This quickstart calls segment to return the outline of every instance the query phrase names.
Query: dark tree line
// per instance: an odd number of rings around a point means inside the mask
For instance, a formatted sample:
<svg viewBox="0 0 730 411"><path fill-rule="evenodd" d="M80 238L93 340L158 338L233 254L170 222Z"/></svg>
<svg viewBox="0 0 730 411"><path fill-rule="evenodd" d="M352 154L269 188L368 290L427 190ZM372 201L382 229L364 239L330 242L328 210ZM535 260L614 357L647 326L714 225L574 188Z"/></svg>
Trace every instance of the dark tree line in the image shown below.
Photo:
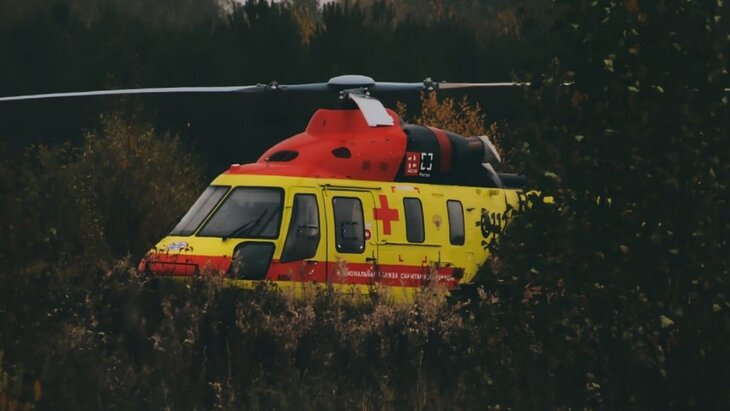
<svg viewBox="0 0 730 411"><path fill-rule="evenodd" d="M495 251L500 259L494 275L520 292L512 295L507 316L517 323L525 344L541 347L530 364L547 376L544 399L570 388L564 385L566 375L584 379L596 396L597 403L612 408L718 409L728 407L730 343L730 244L727 237L730 230L730 110L728 104L730 37L727 3L703 1L564 2L553 35L561 37L565 46L550 66L543 68L543 87L528 94L529 119L514 139L507 140L519 165L543 192L554 197L555 205L545 206L537 197L533 208L514 222Z"/></svg>
<svg viewBox="0 0 730 411"><path fill-rule="evenodd" d="M475 21L473 10L465 7L463 14L414 13L418 9L408 3L377 1L362 6L354 2L335 3L318 10L306 2L274 4L250 0L243 4L212 1L172 1L92 2L56 0L52 2L24 3L7 1L7 9L16 11L0 19L0 95L9 95L109 88L254 84L274 80L284 83L323 81L338 74L359 73L390 81L419 81L427 77L452 81L487 81L508 80L535 61L547 58L544 45L535 43L544 25L537 24L537 14L519 3L490 8ZM315 108L335 104L334 96L195 96L96 98L4 104L0 113L0 135L15 148L39 141L61 141L78 137L80 130L95 127L99 114L113 109L140 106L157 128L174 132L193 142L211 162L209 174L216 173L229 164L253 161L268 145L303 129ZM476 96L489 113L515 116L513 95L483 93ZM382 96L391 107L397 99L416 101L415 95Z"/></svg>

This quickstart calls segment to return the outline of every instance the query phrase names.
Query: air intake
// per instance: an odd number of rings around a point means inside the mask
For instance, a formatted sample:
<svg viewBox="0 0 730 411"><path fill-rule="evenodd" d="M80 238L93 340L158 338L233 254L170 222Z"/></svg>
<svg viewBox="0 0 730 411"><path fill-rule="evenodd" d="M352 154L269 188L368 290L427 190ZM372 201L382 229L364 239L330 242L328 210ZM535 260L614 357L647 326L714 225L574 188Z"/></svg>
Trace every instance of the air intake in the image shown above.
<svg viewBox="0 0 730 411"><path fill-rule="evenodd" d="M267 162L287 162L292 160L298 157L298 152L291 150L281 150L283 151L278 151L273 154L264 160Z"/></svg>

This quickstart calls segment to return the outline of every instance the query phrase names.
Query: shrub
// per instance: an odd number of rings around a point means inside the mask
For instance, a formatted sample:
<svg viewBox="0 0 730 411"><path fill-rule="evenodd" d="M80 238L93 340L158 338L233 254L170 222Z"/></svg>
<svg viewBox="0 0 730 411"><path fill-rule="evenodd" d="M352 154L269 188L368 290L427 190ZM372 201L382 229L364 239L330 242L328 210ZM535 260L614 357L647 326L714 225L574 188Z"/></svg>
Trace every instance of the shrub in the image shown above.
<svg viewBox="0 0 730 411"><path fill-rule="evenodd" d="M537 198L530 210L513 221L494 251L498 259L494 267L494 288L509 289L501 294L510 323L515 325L523 360L532 364L529 371L517 366L516 371L539 382L535 404L552 403L577 407L638 408L727 408L730 404L726 388L728 383L730 308L728 300L728 185L730 174L728 151L727 56L728 25L719 18L724 9L722 2L680 1L661 2L599 1L591 3L558 2L561 12L554 35L563 38L568 51L542 72L529 100L531 119L505 147L536 189L555 198L555 206L545 206ZM578 393L583 379L586 397Z"/></svg>
<svg viewBox="0 0 730 411"><path fill-rule="evenodd" d="M178 137L157 135L150 126L132 123L117 113L101 117L99 130L87 132L80 148L67 143L54 146L38 145L30 148L23 159L3 159L0 168L3 177L3 214L1 223L8 238L8 246L0 250L0 261L5 267L16 268L31 265L59 263L66 266L80 264L109 269L109 261L129 253L138 256L147 249L168 230L194 199L201 187L201 178L195 158L184 150Z"/></svg>

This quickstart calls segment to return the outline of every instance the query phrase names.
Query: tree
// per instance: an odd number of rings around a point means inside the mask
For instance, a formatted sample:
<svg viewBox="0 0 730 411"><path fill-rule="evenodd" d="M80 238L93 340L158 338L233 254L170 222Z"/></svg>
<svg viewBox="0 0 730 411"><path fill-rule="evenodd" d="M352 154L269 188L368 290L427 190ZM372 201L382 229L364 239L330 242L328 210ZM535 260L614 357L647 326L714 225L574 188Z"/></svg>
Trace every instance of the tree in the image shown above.
<svg viewBox="0 0 730 411"><path fill-rule="evenodd" d="M420 113L407 120L414 123L436 127L466 136L475 136L488 134L496 130L496 123L487 129L485 116L479 103L472 104L466 95L457 103L450 96L439 100L436 93L421 93L420 98L421 109ZM407 104L398 101L397 108L399 115L405 119L407 118Z"/></svg>
<svg viewBox="0 0 730 411"><path fill-rule="evenodd" d="M727 407L730 403L721 369L728 365L730 319L728 261L730 150L728 135L728 97L722 89L728 86L728 26L723 2L691 1L642 2L601 0L590 3L567 1L557 3L560 13L554 32L565 44L552 66L534 74L533 82L542 84L530 94L532 120L508 146L536 189L555 198L553 206L534 200L533 207L513 223L497 249L496 277L514 285L510 310L527 345L538 344L541 350L531 353L533 368L542 367L550 393L565 403L604 402L610 409L631 406L656 408ZM560 381L586 378L594 389L585 398Z"/></svg>

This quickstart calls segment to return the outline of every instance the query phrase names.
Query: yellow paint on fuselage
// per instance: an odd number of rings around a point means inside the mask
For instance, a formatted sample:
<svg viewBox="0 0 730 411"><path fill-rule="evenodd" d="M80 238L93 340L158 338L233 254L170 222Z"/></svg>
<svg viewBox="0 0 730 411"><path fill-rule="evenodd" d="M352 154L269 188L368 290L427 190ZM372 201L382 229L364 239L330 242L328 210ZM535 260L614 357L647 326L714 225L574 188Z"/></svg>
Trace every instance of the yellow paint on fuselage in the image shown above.
<svg viewBox="0 0 730 411"><path fill-rule="evenodd" d="M238 238L223 239L219 237L167 236L155 246L158 251L164 250L172 243L186 242L190 249L176 251L181 254L230 257L238 244L247 241L265 241L275 244L274 260L280 259L292 213L294 195L300 193L316 195L319 211L321 238L315 255L308 260L318 265L340 261L352 264L366 264L376 260L379 265L427 266L456 267L464 271L459 284L471 283L480 268L488 258L487 244L495 239L494 230L485 229L482 225L489 223L490 227L504 227L512 209L518 209L521 193L517 190L476 187L296 177L258 175L222 174L210 184L220 186L276 187L284 189L283 211L278 235L275 239L253 240ZM335 231L332 206L332 197L356 197L361 199L365 220L365 226L371 233L363 253L338 253L334 246ZM421 201L424 220L425 239L421 244L407 241L403 198L416 198ZM463 245L451 244L449 214L446 207L448 200L461 201L464 217L465 240ZM390 233L386 234L385 222L376 219L372 208L382 208L381 196L385 196L387 208L397 210L398 219L390 221ZM368 293L371 286L343 284L332 275L327 281L344 289ZM238 285L250 287L256 282L247 280L231 280ZM291 286L293 281L274 281L284 288ZM402 292L412 295L412 290ZM203 222L203 226L215 210Z"/></svg>

